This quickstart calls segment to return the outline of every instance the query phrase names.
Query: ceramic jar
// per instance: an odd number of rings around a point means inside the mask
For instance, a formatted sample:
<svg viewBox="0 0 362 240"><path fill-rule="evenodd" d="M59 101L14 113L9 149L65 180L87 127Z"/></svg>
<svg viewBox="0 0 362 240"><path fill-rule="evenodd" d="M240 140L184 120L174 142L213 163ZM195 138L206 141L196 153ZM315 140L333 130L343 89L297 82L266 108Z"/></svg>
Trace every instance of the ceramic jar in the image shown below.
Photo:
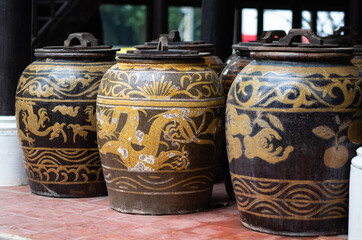
<svg viewBox="0 0 362 240"><path fill-rule="evenodd" d="M17 133L16 120L15 116L0 116L0 180L0 186L13 186L24 185L28 183L28 179L25 170L23 162L22 151L17 137Z"/></svg>
<svg viewBox="0 0 362 240"><path fill-rule="evenodd" d="M216 157L220 149L222 122L222 116L225 102L222 87L215 72L206 66L203 59L196 52L172 50L167 50L167 38L160 38L159 50L140 50L130 51L126 54L118 54L117 64L108 70L102 80L97 99L97 134L103 169L108 191L111 208L120 212L142 214L176 214L192 212L203 210L210 206L211 196L215 175L218 169L218 161Z"/></svg>
<svg viewBox="0 0 362 240"><path fill-rule="evenodd" d="M322 41L309 30L292 29L285 38L280 39L278 44L267 44L261 47L251 48L251 56L254 60L239 73L232 85L228 95L226 114L226 139L231 176L242 223L246 227L259 231L284 235L307 236L345 233L347 229L349 172L350 161L361 142L361 119L362 98L361 93L362 81L358 69L349 62L352 57L352 49L327 45L323 45ZM303 35L309 40L310 44L298 44L293 41Z"/></svg>
<svg viewBox="0 0 362 240"><path fill-rule="evenodd" d="M227 61L227 64L221 73L219 78L223 85L224 89L225 96L227 96L229 90L231 85L235 78L243 68L249 64L253 60L250 56L250 52L249 47L260 46L264 43L270 43L279 39L286 36L285 31L279 30L274 30L272 31L264 32L262 37L260 38L258 42L251 42L235 44L231 47L236 51L235 54L231 55ZM226 149L225 148L222 160L222 165L225 172L225 187L228 195L230 199L235 200L235 195L232 186L226 153Z"/></svg>
<svg viewBox="0 0 362 240"><path fill-rule="evenodd" d="M348 240L358 240L362 238L362 200L361 202L362 196L362 146L356 150L357 155L352 159L351 164L350 178L349 195L349 208L348 229ZM362 132L362 129L359 130Z"/></svg>
<svg viewBox="0 0 362 240"><path fill-rule="evenodd" d="M189 50L198 51L204 60L206 65L217 72L218 76L220 74L224 66L223 61L219 57L214 54L215 49L213 44L209 44L202 41L181 41L180 35L178 31L173 30L168 34L163 34L159 37L168 37L168 48L170 49ZM151 42L147 42L143 45L137 45L134 47L140 50L151 49L157 49L158 39Z"/></svg>
<svg viewBox="0 0 362 240"><path fill-rule="evenodd" d="M25 69L20 78L16 91L16 115L18 127L18 137L21 143L31 191L36 194L55 197L86 197L107 195L96 140L96 128L95 107L97 91L103 74L115 63L115 54L117 50L108 46L98 46L98 41L89 33L70 34L63 47L46 47L35 50L36 60Z"/></svg>

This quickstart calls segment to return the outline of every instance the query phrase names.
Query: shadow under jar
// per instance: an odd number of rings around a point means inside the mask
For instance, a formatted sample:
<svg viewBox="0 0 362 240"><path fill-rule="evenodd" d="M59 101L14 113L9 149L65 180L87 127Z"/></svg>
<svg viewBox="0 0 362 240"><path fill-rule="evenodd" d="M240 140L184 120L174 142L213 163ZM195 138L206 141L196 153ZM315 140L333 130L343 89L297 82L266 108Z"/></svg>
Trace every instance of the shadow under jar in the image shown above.
<svg viewBox="0 0 362 240"><path fill-rule="evenodd" d="M349 61L353 57L351 48L340 48L334 45L326 45L309 30L292 29L286 37L279 40L279 44L265 44L264 46L251 48L251 56L254 60L242 70L233 83L228 95L226 111L226 137L230 169L232 180L242 224L254 230L283 235L306 236L338 234L347 232L349 169L351 159L360 143L362 132L356 132L356 122L360 121L362 99L361 93L362 81L358 69ZM292 41L302 35L309 40L310 44L297 44Z"/></svg>
<svg viewBox="0 0 362 240"><path fill-rule="evenodd" d="M95 115L96 97L102 76L115 62L116 49L109 46L98 46L98 41L89 33L70 34L63 47L46 47L35 50L36 60L25 69L20 78L16 91L16 114L18 130L18 135L24 154L24 159L31 192L40 195L54 197L90 197L107 195L96 138L96 119Z"/></svg>
<svg viewBox="0 0 362 240"><path fill-rule="evenodd" d="M179 214L204 210L210 207L212 190L214 179L218 169L218 161L216 157L221 149L220 142L222 138L222 119L225 103L222 87L215 72L206 66L203 59L194 51L167 50L167 38L161 38L159 43L158 50L142 50L130 51L126 54L118 54L117 64L107 71L102 80L97 100L97 134L103 169L107 186L111 208L119 212L142 214Z"/></svg>

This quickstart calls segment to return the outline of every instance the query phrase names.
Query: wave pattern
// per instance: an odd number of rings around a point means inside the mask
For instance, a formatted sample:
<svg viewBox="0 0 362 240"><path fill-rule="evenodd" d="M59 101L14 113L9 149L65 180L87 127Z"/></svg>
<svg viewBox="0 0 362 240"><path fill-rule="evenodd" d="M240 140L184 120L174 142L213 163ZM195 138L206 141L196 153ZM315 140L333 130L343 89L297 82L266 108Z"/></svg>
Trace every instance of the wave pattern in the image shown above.
<svg viewBox="0 0 362 240"><path fill-rule="evenodd" d="M232 179L239 210L246 213L263 217L270 218L302 220L323 220L328 219L343 218L347 217L348 211L348 180L302 181L304 180L284 180L256 178L239 175L232 173Z"/></svg>
<svg viewBox="0 0 362 240"><path fill-rule="evenodd" d="M23 148L25 159L25 166L28 172L29 179L36 182L59 184L71 184L82 183L103 182L103 176L99 154L97 149L71 149L67 150L61 149L48 150L32 148Z"/></svg>
<svg viewBox="0 0 362 240"><path fill-rule="evenodd" d="M151 194L170 194L168 193L179 194L205 191L211 189L214 179L212 175L205 172L201 172L186 176L179 173L171 174L145 174L125 171L115 176L115 172L106 166L103 166L105 180L107 184L107 188L115 191L128 193Z"/></svg>

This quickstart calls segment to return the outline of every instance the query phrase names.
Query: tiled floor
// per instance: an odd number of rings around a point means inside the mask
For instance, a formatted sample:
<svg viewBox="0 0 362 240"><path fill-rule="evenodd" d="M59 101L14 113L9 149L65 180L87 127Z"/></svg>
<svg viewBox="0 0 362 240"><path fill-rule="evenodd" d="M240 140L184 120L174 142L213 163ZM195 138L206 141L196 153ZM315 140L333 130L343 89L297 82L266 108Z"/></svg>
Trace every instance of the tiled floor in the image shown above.
<svg viewBox="0 0 362 240"><path fill-rule="evenodd" d="M168 216L145 216L125 214L114 211L109 208L107 197L80 199L60 199L43 197L31 194L28 186L10 187L0 187L0 239L49 239L53 240L60 239L131 239L185 239L189 240L218 239L226 239L257 240L261 239L270 240L300 239L307 240L313 239L324 240L346 240L346 235L341 236L306 238L292 238L265 234L248 230L241 225L235 204L225 207L229 201L224 190L223 184L217 184L214 188L213 198L214 202L214 208L208 211L191 214Z"/></svg>

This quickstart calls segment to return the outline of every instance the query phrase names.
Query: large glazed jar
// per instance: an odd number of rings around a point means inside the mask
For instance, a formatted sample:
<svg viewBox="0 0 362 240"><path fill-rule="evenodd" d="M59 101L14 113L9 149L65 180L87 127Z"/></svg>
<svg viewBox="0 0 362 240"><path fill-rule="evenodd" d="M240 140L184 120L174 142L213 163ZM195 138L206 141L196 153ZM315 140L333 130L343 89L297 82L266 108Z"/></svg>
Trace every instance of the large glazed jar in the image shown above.
<svg viewBox="0 0 362 240"><path fill-rule="evenodd" d="M199 211L209 207L214 179L218 169L218 161L216 157L220 148L222 117L225 102L221 84L218 81L216 73L205 65L203 60L196 52L167 50L167 38L161 38L158 50L140 50L130 51L126 54L118 54L117 64L108 70L102 80L97 99L97 134L103 169L108 191L111 208L120 212L142 214L178 214Z"/></svg>
<svg viewBox="0 0 362 240"><path fill-rule="evenodd" d="M274 30L272 31L268 31L263 33L263 37L260 38L258 42L250 42L235 44L232 47L236 52L229 57L227 64L221 73L219 77L220 80L223 85L224 89L225 96L227 96L229 90L232 83L236 77L245 66L249 64L253 60L250 56L250 52L249 47L260 46L264 43L270 43L279 39L286 36L285 31L281 30ZM227 158L226 148L224 147L222 156L221 165L224 172L225 178L224 182L225 184L226 191L230 199L235 200L235 195L232 186Z"/></svg>
<svg viewBox="0 0 362 240"><path fill-rule="evenodd" d="M108 46L98 46L97 40L89 33L70 34L63 47L47 47L35 50L36 60L25 69L20 78L16 91L16 115L18 126L18 137L21 143L31 191L36 194L54 197L84 197L101 196L107 194L101 167L101 163L96 141L96 127L95 108L97 91L103 74L115 63L115 55L117 50Z"/></svg>
<svg viewBox="0 0 362 240"><path fill-rule="evenodd" d="M206 65L212 69L215 70L218 75L220 74L224 66L223 62L218 56L214 55L215 48L213 44L206 43L203 41L181 41L180 35L178 31L173 30L168 34L161 34L160 38L161 37L167 37L169 42L168 43L168 48L171 49L187 50L198 51L204 60ZM136 45L135 47L140 50L153 49L157 49L158 39L151 42L147 42L143 45Z"/></svg>
<svg viewBox="0 0 362 240"><path fill-rule="evenodd" d="M226 114L226 137L229 163L232 180L242 224L247 227L259 231L285 235L306 236L345 233L347 229L349 172L350 161L361 142L362 131L360 131L362 100L361 92L362 82L358 69L351 64L352 49L326 45L309 30L292 29L286 37L279 40L279 44L268 44L264 46L251 48L251 56L254 60L242 70L233 83L228 95ZM293 42L302 35L309 40L310 44L299 44Z"/></svg>

